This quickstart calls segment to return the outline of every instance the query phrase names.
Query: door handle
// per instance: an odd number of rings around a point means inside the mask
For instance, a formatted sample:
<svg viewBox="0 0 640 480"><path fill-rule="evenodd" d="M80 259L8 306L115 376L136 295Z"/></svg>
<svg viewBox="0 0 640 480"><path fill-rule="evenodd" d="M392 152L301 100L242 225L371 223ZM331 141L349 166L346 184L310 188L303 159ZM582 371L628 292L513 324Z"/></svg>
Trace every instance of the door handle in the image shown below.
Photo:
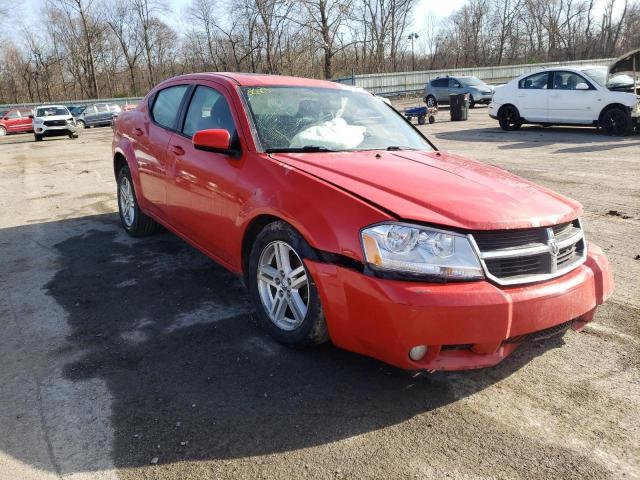
<svg viewBox="0 0 640 480"><path fill-rule="evenodd" d="M172 145L171 147L171 151L176 155L180 156L185 154L185 151L181 146L177 145Z"/></svg>
<svg viewBox="0 0 640 480"><path fill-rule="evenodd" d="M142 136L144 132L143 131L143 130L139 128L135 128L134 131L135 131L135 135L138 136Z"/></svg>

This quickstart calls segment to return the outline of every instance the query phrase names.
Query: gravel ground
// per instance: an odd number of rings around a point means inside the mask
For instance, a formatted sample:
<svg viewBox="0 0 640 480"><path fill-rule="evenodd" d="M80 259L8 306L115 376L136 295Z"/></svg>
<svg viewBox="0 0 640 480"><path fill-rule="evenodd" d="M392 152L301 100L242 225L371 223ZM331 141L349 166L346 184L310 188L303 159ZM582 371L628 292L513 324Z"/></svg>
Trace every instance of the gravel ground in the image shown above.
<svg viewBox="0 0 640 480"><path fill-rule="evenodd" d="M615 272L616 292L585 331L522 347L496 368L464 373L416 375L328 346L310 351L294 351L275 344L255 325L245 290L236 278L169 233L134 241L119 229L110 159L110 128L86 130L78 140L51 139L35 144L31 135L10 135L0 141L0 480L48 479L357 478L640 478L640 379L639 375L640 309L640 136L609 138L591 129L525 127L519 132L502 132L481 107L472 111L469 122L449 122L444 109L435 124L421 127L438 147L497 165L583 202L587 236L605 249Z"/></svg>

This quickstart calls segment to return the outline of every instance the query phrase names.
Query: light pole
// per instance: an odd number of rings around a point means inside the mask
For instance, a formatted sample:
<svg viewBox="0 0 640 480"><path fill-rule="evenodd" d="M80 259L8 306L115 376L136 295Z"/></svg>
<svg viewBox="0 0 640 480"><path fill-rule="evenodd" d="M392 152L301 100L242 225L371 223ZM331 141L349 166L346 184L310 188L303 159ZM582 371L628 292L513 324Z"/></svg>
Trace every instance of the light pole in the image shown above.
<svg viewBox="0 0 640 480"><path fill-rule="evenodd" d="M418 38L418 34L416 33L412 33L407 37L411 40L412 60L412 70L415 71L415 64L414 45L414 39L416 39Z"/></svg>

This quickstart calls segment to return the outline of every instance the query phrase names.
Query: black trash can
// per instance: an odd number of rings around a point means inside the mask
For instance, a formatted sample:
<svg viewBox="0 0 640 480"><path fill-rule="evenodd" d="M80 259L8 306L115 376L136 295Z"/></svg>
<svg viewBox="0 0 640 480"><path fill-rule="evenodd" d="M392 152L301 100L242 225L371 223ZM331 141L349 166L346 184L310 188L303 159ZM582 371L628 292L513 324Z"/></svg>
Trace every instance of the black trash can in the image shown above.
<svg viewBox="0 0 640 480"><path fill-rule="evenodd" d="M468 119L469 99L468 94L450 94L450 115L451 121L465 121Z"/></svg>

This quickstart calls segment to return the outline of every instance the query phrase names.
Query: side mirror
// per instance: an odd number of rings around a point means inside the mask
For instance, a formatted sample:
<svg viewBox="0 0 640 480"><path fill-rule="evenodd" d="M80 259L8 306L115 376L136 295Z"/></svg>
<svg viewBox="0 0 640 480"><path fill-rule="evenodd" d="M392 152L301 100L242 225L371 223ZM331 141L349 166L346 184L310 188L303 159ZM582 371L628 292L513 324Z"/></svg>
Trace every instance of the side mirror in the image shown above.
<svg viewBox="0 0 640 480"><path fill-rule="evenodd" d="M575 88L577 90L589 90L589 86L586 83L582 82L580 83L578 83Z"/></svg>
<svg viewBox="0 0 640 480"><path fill-rule="evenodd" d="M33 119L34 117L34 115L30 114L32 115L28 115L28 118Z"/></svg>
<svg viewBox="0 0 640 480"><path fill-rule="evenodd" d="M232 153L230 146L231 139L228 131L224 129L209 129L197 131L193 136L192 141L193 146L197 149L219 153L231 154Z"/></svg>

